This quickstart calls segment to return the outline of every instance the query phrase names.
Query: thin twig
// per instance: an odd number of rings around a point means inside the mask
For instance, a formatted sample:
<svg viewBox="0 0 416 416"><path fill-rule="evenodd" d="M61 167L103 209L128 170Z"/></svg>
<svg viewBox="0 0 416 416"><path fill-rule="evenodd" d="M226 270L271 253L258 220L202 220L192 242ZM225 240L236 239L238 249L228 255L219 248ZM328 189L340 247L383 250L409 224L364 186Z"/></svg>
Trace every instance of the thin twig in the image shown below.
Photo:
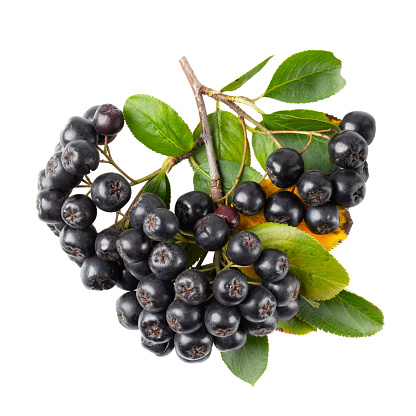
<svg viewBox="0 0 416 416"><path fill-rule="evenodd" d="M307 149L311 143L312 141L312 137L313 139L312 133L310 133L310 137L308 142L304 148L300 153L301 156Z"/></svg>
<svg viewBox="0 0 416 416"><path fill-rule="evenodd" d="M125 173L114 161L111 157L98 146L97 147L97 148L99 151L101 153L106 157L109 162L110 163L123 175L130 181L134 181L134 179Z"/></svg>
<svg viewBox="0 0 416 416"><path fill-rule="evenodd" d="M198 262L195 267L196 269L200 269L208 253L208 251L205 251L205 252L200 258Z"/></svg>

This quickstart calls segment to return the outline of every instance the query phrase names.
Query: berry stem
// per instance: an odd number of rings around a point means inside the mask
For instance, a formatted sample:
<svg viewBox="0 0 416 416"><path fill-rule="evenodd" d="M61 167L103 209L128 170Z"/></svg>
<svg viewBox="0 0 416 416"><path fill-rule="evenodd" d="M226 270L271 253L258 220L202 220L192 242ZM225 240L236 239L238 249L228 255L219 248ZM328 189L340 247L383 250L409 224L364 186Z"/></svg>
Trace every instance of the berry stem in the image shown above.
<svg viewBox="0 0 416 416"><path fill-rule="evenodd" d="M152 179L159 175L162 170L162 168L159 168L159 169L152 173L142 178L135 180L131 181L129 185L134 186L141 183Z"/></svg>
<svg viewBox="0 0 416 416"><path fill-rule="evenodd" d="M205 252L200 258L198 262L195 267L196 269L200 269L208 253L208 251L205 251Z"/></svg>
<svg viewBox="0 0 416 416"><path fill-rule="evenodd" d="M260 184L265 180L268 175L267 171L266 170L263 176L259 182L258 183Z"/></svg>
<svg viewBox="0 0 416 416"><path fill-rule="evenodd" d="M220 260L221 256L221 250L216 250L214 254L214 264L216 272L217 275L221 270L221 264Z"/></svg>
<svg viewBox="0 0 416 416"><path fill-rule="evenodd" d="M312 133L310 133L310 137L308 142L304 148L300 153L300 155L304 155L303 154L307 149L311 143L312 141Z"/></svg>
<svg viewBox="0 0 416 416"><path fill-rule="evenodd" d="M114 166L118 171L130 181L134 181L134 179L132 178L123 171L114 161L110 154L108 145L107 148L108 152L103 151L98 145L97 148L101 154L102 154L107 158L108 162Z"/></svg>

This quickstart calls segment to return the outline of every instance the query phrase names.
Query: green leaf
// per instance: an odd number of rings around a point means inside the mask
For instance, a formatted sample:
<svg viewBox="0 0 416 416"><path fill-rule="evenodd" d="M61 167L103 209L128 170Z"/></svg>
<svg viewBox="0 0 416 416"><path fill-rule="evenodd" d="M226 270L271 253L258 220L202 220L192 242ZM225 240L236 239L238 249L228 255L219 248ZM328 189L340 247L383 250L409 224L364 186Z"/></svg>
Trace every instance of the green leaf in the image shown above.
<svg viewBox="0 0 416 416"><path fill-rule="evenodd" d="M314 308L302 299L301 307L297 315L301 319L310 324L326 332L347 337L364 337L372 335L376 333L382 329L384 322L383 312L375 306L363 298L350 292L344 290L332 299L321 302L319 308Z"/></svg>
<svg viewBox="0 0 416 416"><path fill-rule="evenodd" d="M333 53L327 51L311 50L294 54L284 61L276 71L263 97L268 97L285 102L292 103L307 103L321 100L331 96L338 92L344 87L346 83L344 79L340 74L341 66L341 61L334 56Z"/></svg>
<svg viewBox="0 0 416 416"><path fill-rule="evenodd" d="M234 162L218 160L217 163L222 182L222 187L225 194L231 189L234 184L240 168L240 164ZM193 179L194 189L210 194L210 185L209 166L207 163L199 166L199 169L195 170ZM251 181L259 182L263 176L254 169L245 165L240 182ZM231 193L230 198L233 197Z"/></svg>
<svg viewBox="0 0 416 416"><path fill-rule="evenodd" d="M139 94L129 97L126 101L123 111L125 121L135 138L152 150L167 156L178 156L191 150L193 146L193 139L192 134L188 126L172 108L163 102L153 97L147 95Z"/></svg>
<svg viewBox="0 0 416 416"><path fill-rule="evenodd" d="M249 71L221 89L221 91L232 91L236 90L246 83L249 80L261 70L268 62L273 56L274 55L272 55L253 68Z"/></svg>
<svg viewBox="0 0 416 416"><path fill-rule="evenodd" d="M170 206L171 194L171 189L169 180L165 172L163 172L154 178L147 184L144 187L144 192L148 192L153 193L160 197L164 202L168 210Z"/></svg>
<svg viewBox="0 0 416 416"><path fill-rule="evenodd" d="M259 337L248 335L246 343L243 347L235 351L225 352L221 353L222 358L229 369L234 375L253 386L262 375L267 368L269 347L267 336Z"/></svg>
<svg viewBox="0 0 416 416"><path fill-rule="evenodd" d="M262 249L272 248L279 249L285 252L289 259L290 271L297 276L301 283L300 293L305 297L314 300L326 300L332 298L348 285L349 281L348 274L339 262L328 252L324 248L317 240L310 235L294 227L283 224L266 223L249 228L248 231L254 232L260 239L262 243ZM315 326L314 324L306 321Z"/></svg>
<svg viewBox="0 0 416 416"><path fill-rule="evenodd" d="M220 111L208 114L208 120L210 125L216 159L236 162L240 164L242 160L244 148L244 136L241 124L237 117L231 113L226 111ZM207 163L207 156L205 146L201 146L194 154L194 158L199 165ZM201 131L200 125L199 123L193 134L194 141L200 137ZM245 165L250 165L250 151L248 147Z"/></svg>
<svg viewBox="0 0 416 416"><path fill-rule="evenodd" d="M205 252L205 251L196 244L179 242L178 244L183 247L188 257L188 268L192 267L201 257Z"/></svg>
<svg viewBox="0 0 416 416"><path fill-rule="evenodd" d="M317 330L316 328L301 320L295 316L296 317L294 317L287 321L282 321L278 322L278 329L282 329L284 333L299 335L304 335L313 332Z"/></svg>

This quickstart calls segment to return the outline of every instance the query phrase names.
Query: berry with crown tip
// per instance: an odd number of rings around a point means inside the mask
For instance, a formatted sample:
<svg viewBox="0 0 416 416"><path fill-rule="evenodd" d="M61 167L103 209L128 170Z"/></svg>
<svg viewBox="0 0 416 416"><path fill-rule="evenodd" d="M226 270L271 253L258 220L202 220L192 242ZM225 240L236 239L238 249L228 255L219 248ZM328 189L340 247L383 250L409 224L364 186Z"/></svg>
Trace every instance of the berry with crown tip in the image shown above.
<svg viewBox="0 0 416 416"><path fill-rule="evenodd" d="M262 210L266 202L266 195L264 191L261 186L257 182L251 181L246 181L239 184L235 189L233 193L232 200L233 207L240 213L246 216L252 216L256 214Z"/></svg>
<svg viewBox="0 0 416 416"><path fill-rule="evenodd" d="M237 306L242 316L247 320L253 322L260 322L265 320L272 316L276 309L276 300L273 294L266 288L262 286L250 286L248 294L244 301Z"/></svg>
<svg viewBox="0 0 416 416"><path fill-rule="evenodd" d="M191 305L178 298L171 303L168 307L166 311L166 315L167 321L172 330L178 333L190 333L194 332L200 328L204 323L204 314L205 310L202 305Z"/></svg>
<svg viewBox="0 0 416 416"><path fill-rule="evenodd" d="M81 140L76 140L67 144L63 150L61 155L61 159L64 169L68 172L74 175L85 175L98 168L100 160L99 152L96 147L85 141Z"/></svg>
<svg viewBox="0 0 416 416"><path fill-rule="evenodd" d="M165 343L155 343L148 340L142 336L141 339L141 343L142 347L149 351L153 353L158 357L164 357L168 355L173 351L174 347L174 342L173 338L169 341Z"/></svg>
<svg viewBox="0 0 416 416"><path fill-rule="evenodd" d="M198 220L195 224L193 230L195 241L202 249L209 251L213 251L221 249L227 242L229 235L229 229L227 223L219 216L212 213Z"/></svg>
<svg viewBox="0 0 416 416"><path fill-rule="evenodd" d="M200 329L190 334L176 333L174 337L174 343L176 351L178 355L186 360L194 361L198 361L208 356L211 352L213 344L213 337L207 330L204 325Z"/></svg>
<svg viewBox="0 0 416 416"><path fill-rule="evenodd" d="M63 204L61 210L61 215L64 222L73 228L80 229L84 229L92 225L96 218L97 214L97 209L95 205L92 200L88 196L81 194L77 194L69 197Z"/></svg>
<svg viewBox="0 0 416 416"><path fill-rule="evenodd" d="M130 210L129 215L131 227L136 228L143 228L143 222L147 214L150 213L153 209L160 208L166 208L166 206L162 199L158 196L152 193L142 193L139 197L133 204Z"/></svg>
<svg viewBox="0 0 416 416"><path fill-rule="evenodd" d="M249 286L246 278L239 270L233 269L229 269L221 272L214 279L212 287L214 298L220 303L227 306L234 306L244 301L247 296L249 290Z"/></svg>
<svg viewBox="0 0 416 416"><path fill-rule="evenodd" d="M122 175L112 172L105 173L97 177L93 182L91 188L91 198L99 209L108 212L114 212L120 210L129 201L131 194L131 187L129 183Z"/></svg>
<svg viewBox="0 0 416 416"><path fill-rule="evenodd" d="M298 296L294 301L289 303L288 305L281 307L277 307L276 310L278 321L287 321L295 316L298 312L300 308L301 302L301 297Z"/></svg>
<svg viewBox="0 0 416 416"><path fill-rule="evenodd" d="M262 247L261 242L257 235L249 231L244 230L239 232L232 237L228 244L227 249L227 254L230 260L237 265L245 266L253 264L260 256Z"/></svg>
<svg viewBox="0 0 416 416"><path fill-rule="evenodd" d="M124 125L124 119L122 111L115 106L111 104L103 104L98 107L93 117L93 125L96 131L100 134L104 136L110 136L118 134L122 129Z"/></svg>
<svg viewBox="0 0 416 416"><path fill-rule="evenodd" d="M245 329L240 325L236 332L231 335L224 337L214 337L214 344L217 349L221 352L234 351L244 346L247 340L247 333Z"/></svg>
<svg viewBox="0 0 416 416"><path fill-rule="evenodd" d="M297 298L299 294L300 287L300 283L298 278L292 273L288 272L285 278L276 282L263 281L262 286L266 287L275 297L277 307L281 307L286 306Z"/></svg>
<svg viewBox="0 0 416 416"><path fill-rule="evenodd" d="M138 325L141 333L143 337L150 341L154 343L165 343L169 341L173 338L175 333L169 326L166 319L166 315L165 311L157 312L151 312L144 309L140 315Z"/></svg>
<svg viewBox="0 0 416 416"><path fill-rule="evenodd" d="M129 263L136 263L148 259L148 257L152 248L152 244L149 238L140 230L132 228L124 231L118 235L116 242L117 251L121 258L125 261Z"/></svg>
<svg viewBox="0 0 416 416"><path fill-rule="evenodd" d="M240 216L237 210L234 208L230 206L226 205L222 205L215 210L214 213L224 219L227 224L229 228L230 233L232 233L237 230L238 227L240 222Z"/></svg>
<svg viewBox="0 0 416 416"><path fill-rule="evenodd" d="M268 335L272 333L277 329L278 317L277 309L270 317L265 320L261 322L252 322L242 318L242 326L247 332L249 334L253 336L259 337Z"/></svg>
<svg viewBox="0 0 416 416"><path fill-rule="evenodd" d="M139 280L134 277L125 267L122 267L121 273L118 280L116 284L116 286L123 290L130 291L135 291L139 282Z"/></svg>
<svg viewBox="0 0 416 416"><path fill-rule="evenodd" d="M116 261L120 259L120 256L117 250L116 241L121 232L121 231L115 228L109 228L105 229L98 234L95 241L95 251L98 256L103 259L107 261Z"/></svg>
<svg viewBox="0 0 416 416"><path fill-rule="evenodd" d="M198 270L194 269L187 269L178 275L175 281L174 286L175 292L178 298L189 304L194 305L198 305L205 301L208 297L210 293L210 283L208 277L202 272Z"/></svg>
<svg viewBox="0 0 416 416"><path fill-rule="evenodd" d="M283 279L287 275L289 268L289 260L285 252L277 249L270 248L263 250L258 260L254 263L253 267L254 271L262 280L275 282Z"/></svg>
<svg viewBox="0 0 416 416"><path fill-rule="evenodd" d="M64 202L67 198L67 195L64 191L56 190L45 189L40 191L37 195L36 203L36 207L38 212L38 217L40 220L49 224L57 224L61 223L62 219L61 214L61 209Z"/></svg>
<svg viewBox="0 0 416 416"><path fill-rule="evenodd" d="M146 235L150 238L155 241L167 241L174 237L178 233L179 229L179 221L175 214L171 211L165 208L156 208L146 215L143 224L143 230Z"/></svg>
<svg viewBox="0 0 416 416"><path fill-rule="evenodd" d="M305 224L309 230L313 233L322 235L331 233L335 231L340 225L340 217L339 212L337 206L330 202L328 202L323 205L317 206L308 206L305 211L304 220L305 220Z"/></svg>
<svg viewBox="0 0 416 416"><path fill-rule="evenodd" d="M345 115L338 126L342 130L351 130L356 132L360 134L366 141L369 146L375 137L376 129L376 124L375 120L373 116L366 112L360 111L354 111Z"/></svg>
<svg viewBox="0 0 416 416"><path fill-rule="evenodd" d="M46 224L50 230L54 233L54 235L59 237L61 230L65 227L63 226L68 225L63 221L56 223L48 223Z"/></svg>
<svg viewBox="0 0 416 416"><path fill-rule="evenodd" d="M156 245L152 250L149 256L149 266L151 270L159 279L166 280L171 280L175 278L187 268L188 259L185 250L178 244L171 242L163 242Z"/></svg>
<svg viewBox="0 0 416 416"><path fill-rule="evenodd" d="M144 278L138 283L136 292L138 301L145 310L153 312L158 312L166 310L175 297L173 282L159 279L152 274L150 274Z"/></svg>
<svg viewBox="0 0 416 416"><path fill-rule="evenodd" d="M119 322L125 328L134 330L138 330L138 322L140 314L143 309L137 300L135 291L130 291L125 293L118 298L116 302L116 310Z"/></svg>
<svg viewBox="0 0 416 416"><path fill-rule="evenodd" d="M98 142L98 134L91 122L82 117L75 116L70 118L67 123L60 135L60 143L64 148L70 141L82 140L86 141L92 145L96 146Z"/></svg>
<svg viewBox="0 0 416 416"><path fill-rule="evenodd" d="M82 179L82 175L74 175L68 172L64 167L62 163L61 157L62 153L58 152L52 155L47 164L45 170L45 175L50 184L50 189L70 190L79 185Z"/></svg>
<svg viewBox="0 0 416 416"><path fill-rule="evenodd" d="M356 168L363 164L367 157L368 153L368 147L367 143L361 135L353 131L345 130L332 137L328 143L328 151L330 159L339 166L348 169Z"/></svg>
<svg viewBox="0 0 416 416"><path fill-rule="evenodd" d="M330 199L332 192L332 185L330 181L326 175L322 172L317 170L311 170L304 173L300 178L297 184L297 187L300 198L307 204L315 206L323 205L325 203Z"/></svg>
<svg viewBox="0 0 416 416"><path fill-rule="evenodd" d="M279 188L287 188L296 184L299 179L304 172L304 163L301 154L292 148L280 148L271 153L266 160L266 171L272 183Z"/></svg>
<svg viewBox="0 0 416 416"><path fill-rule="evenodd" d="M330 178L333 188L333 190L330 201L336 205L349 208L358 205L364 199L366 192L365 182L362 176L353 170L344 169L335 172L331 174Z"/></svg>
<svg viewBox="0 0 416 416"><path fill-rule="evenodd" d="M81 281L87 289L96 290L108 290L115 286L121 273L121 268L117 266L115 262L108 262L95 255L86 258L83 263L81 269Z"/></svg>
<svg viewBox="0 0 416 416"><path fill-rule="evenodd" d="M83 115L83 118L87 119L88 121L92 123L95 114L100 105L95 105L87 110ZM98 145L104 145L105 143L105 136L100 134L98 136ZM111 136L107 136L107 144L109 144L115 139L117 135L109 135Z"/></svg>
<svg viewBox="0 0 416 416"><path fill-rule="evenodd" d="M237 307L233 306L226 306L214 300L208 306L205 312L204 320L206 329L213 335L217 337L226 337L231 335L235 333L240 325L241 315Z"/></svg>
<svg viewBox="0 0 416 416"><path fill-rule="evenodd" d="M95 254L95 241L97 234L95 227L92 225L84 229L76 229L67 225L60 231L60 244L62 249L68 254L73 256L82 258L89 257Z"/></svg>
<svg viewBox="0 0 416 416"><path fill-rule="evenodd" d="M264 210L264 215L267 222L271 222L285 224L296 227L302 222L304 214L304 207L302 201L293 193L289 191L277 191L268 197Z"/></svg>
<svg viewBox="0 0 416 416"><path fill-rule="evenodd" d="M179 221L179 225L180 229L186 232L192 232L195 223L200 219L213 212L213 208L214 204L212 198L204 192L200 191L190 191L180 196L176 202L175 207L175 214Z"/></svg>

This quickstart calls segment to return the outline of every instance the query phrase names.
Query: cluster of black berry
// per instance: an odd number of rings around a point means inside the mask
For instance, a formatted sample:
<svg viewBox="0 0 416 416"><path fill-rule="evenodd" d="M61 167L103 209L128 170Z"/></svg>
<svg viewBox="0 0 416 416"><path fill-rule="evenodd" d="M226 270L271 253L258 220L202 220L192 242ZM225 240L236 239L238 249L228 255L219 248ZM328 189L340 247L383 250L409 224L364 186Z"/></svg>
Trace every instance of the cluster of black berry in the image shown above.
<svg viewBox="0 0 416 416"><path fill-rule="evenodd" d="M340 226L340 216L337 206L349 208L358 205L364 198L366 190L365 182L368 178L368 165L366 160L368 152L368 145L373 141L375 134L375 119L369 114L364 112L356 111L346 114L339 126L341 131L329 139L328 150L332 165L331 172L326 173L316 170L304 171L304 162L300 153L293 149L287 148L281 148L271 153L266 162L267 173L272 183L283 190L274 193L267 198L260 185L254 182L244 182L236 187L233 198L233 206L241 213L249 216L254 215L264 208L264 215L267 222L282 223L297 227L304 219L306 227L314 234L327 234L335 231ZM294 192L297 185L299 198Z"/></svg>

